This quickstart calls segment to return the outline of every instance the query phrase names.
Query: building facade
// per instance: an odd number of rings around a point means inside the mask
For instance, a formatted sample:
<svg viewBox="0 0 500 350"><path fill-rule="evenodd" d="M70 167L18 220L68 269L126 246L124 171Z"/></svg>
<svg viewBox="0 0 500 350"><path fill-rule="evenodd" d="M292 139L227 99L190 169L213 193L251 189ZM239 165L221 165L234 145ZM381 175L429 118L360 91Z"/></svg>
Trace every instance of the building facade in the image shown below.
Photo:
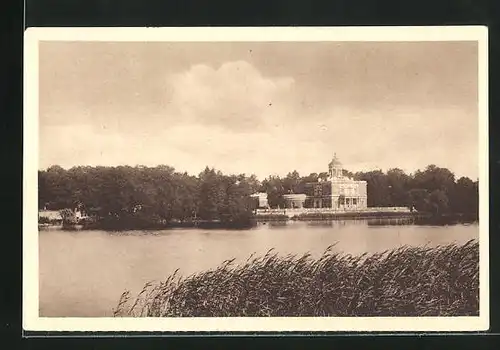
<svg viewBox="0 0 500 350"><path fill-rule="evenodd" d="M328 172L329 176L327 180L309 184L309 188L307 202L307 207L318 208L329 208L337 210L358 210L367 208L367 185L366 181L358 181L344 175L344 170L342 164L335 155L328 166Z"/></svg>
<svg viewBox="0 0 500 350"><path fill-rule="evenodd" d="M265 193L256 193L250 196L253 198L257 201L257 208L268 208L269 206L268 204L267 193L263 192Z"/></svg>
<svg viewBox="0 0 500 350"><path fill-rule="evenodd" d="M319 178L317 182L307 184L305 193L294 193L284 194L283 197L285 204L285 209L323 208L332 210L345 211L351 211L367 209L367 181L358 181L344 175L344 170L342 164L334 154L333 160L328 165L328 177L323 179ZM269 208L266 193L257 193L251 196L258 199L258 208Z"/></svg>
<svg viewBox="0 0 500 350"><path fill-rule="evenodd" d="M39 222L42 221L54 223L62 223L63 219L59 210L48 210L44 209L39 211Z"/></svg>

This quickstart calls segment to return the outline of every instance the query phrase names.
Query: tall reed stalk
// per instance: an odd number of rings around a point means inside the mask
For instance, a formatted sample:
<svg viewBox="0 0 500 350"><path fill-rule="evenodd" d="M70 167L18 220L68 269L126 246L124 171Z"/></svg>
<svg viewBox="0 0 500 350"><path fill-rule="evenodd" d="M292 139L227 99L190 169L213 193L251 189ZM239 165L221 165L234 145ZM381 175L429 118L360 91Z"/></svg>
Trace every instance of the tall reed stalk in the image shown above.
<svg viewBox="0 0 500 350"><path fill-rule="evenodd" d="M330 246L321 257L313 260L309 254L281 256L271 250L262 257L251 257L244 263L238 265L232 260L225 261L218 268L185 277L179 276L177 271L161 283L148 283L136 298L132 298L128 291L123 294L115 311L115 316L152 317L193 317L328 316L455 316L478 315L479 305L479 245L477 241L470 241L463 245L452 244L433 248L423 247L404 247L378 254L355 256L334 252Z"/></svg>

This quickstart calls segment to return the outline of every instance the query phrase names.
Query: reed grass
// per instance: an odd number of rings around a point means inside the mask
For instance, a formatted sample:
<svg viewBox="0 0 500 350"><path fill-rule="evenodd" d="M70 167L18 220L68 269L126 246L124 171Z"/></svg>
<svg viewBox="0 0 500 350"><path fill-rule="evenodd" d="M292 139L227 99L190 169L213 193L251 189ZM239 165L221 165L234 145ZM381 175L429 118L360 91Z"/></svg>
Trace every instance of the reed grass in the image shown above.
<svg viewBox="0 0 500 350"><path fill-rule="evenodd" d="M404 247L378 254L355 256L334 252L331 246L319 258L314 259L308 254L301 256L281 256L271 250L266 255L255 258L251 256L244 264L234 264L234 260L226 261L215 269L195 274L184 278L176 272L160 283L148 283L134 299L128 291L123 294L115 311L116 317L217 317L344 316L467 316L478 315L479 305L479 244L474 240L462 245L452 244L433 248L425 247Z"/></svg>

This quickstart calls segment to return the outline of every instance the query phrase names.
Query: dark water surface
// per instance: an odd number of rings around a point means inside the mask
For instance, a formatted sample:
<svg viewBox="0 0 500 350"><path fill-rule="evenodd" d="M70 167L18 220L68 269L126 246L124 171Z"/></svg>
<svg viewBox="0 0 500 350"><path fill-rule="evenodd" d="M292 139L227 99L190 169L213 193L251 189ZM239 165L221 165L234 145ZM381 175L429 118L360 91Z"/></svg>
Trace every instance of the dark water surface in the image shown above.
<svg viewBox="0 0 500 350"><path fill-rule="evenodd" d="M464 243L471 239L479 239L479 224L465 224L443 225L432 224L422 225L399 219L385 220L371 220L322 222L280 222L260 223L254 228L246 230L200 229L178 229L151 231L108 232L104 231L66 231L58 229L46 229L39 232L40 304L40 316L56 316L89 317L110 316L122 292L129 289L134 295L149 281L162 280L177 269L184 275L216 267L226 259L237 258L236 262L245 261L253 252L261 256L273 247L279 254L303 254L309 252L314 256L320 255L329 245L336 244L334 250L355 255L367 252L374 253L406 245L417 246L433 246L451 243Z"/></svg>

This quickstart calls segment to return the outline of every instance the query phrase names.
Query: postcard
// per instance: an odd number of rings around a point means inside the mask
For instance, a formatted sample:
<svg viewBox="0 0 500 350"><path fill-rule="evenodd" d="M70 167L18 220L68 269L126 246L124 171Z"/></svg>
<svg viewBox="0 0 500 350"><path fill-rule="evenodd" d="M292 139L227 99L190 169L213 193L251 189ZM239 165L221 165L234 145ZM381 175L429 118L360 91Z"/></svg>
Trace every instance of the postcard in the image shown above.
<svg viewBox="0 0 500 350"><path fill-rule="evenodd" d="M23 229L23 326L30 331L284 332L415 332L477 331L489 329L488 210L488 65L487 28L477 26L425 27L32 28L25 31Z"/></svg>

